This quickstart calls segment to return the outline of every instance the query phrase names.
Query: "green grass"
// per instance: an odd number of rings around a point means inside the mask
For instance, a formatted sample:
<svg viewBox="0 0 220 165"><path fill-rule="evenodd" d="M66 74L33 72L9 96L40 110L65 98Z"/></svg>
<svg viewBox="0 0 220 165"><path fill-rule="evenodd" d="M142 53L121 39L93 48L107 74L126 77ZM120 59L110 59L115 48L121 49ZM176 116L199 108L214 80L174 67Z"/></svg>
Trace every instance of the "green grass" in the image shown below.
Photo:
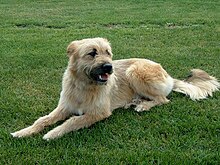
<svg viewBox="0 0 220 165"><path fill-rule="evenodd" d="M13 139L9 133L25 127L31 124L39 117L47 114L55 108L58 102L62 76L67 64L66 47L73 40L91 37L107 37L112 44L114 59L137 57L147 58L161 63L168 72L175 78L182 78L187 75L188 71L193 68L201 68L220 79L219 41L220 35L220 14L219 10L220 2L216 0L209 1L199 0L170 0L166 1L122 0L105 1L101 0L71 1L57 1L1 0L0 5L0 164L142 164L220 164L220 92L215 93L213 97L202 101L194 102L179 93L170 93L171 103L166 105L153 108L150 112L137 113L132 110L116 110L110 118L96 124L89 128L70 133L59 139L47 142L42 139L42 135L61 123L45 129L42 133L32 137L21 139Z"/></svg>

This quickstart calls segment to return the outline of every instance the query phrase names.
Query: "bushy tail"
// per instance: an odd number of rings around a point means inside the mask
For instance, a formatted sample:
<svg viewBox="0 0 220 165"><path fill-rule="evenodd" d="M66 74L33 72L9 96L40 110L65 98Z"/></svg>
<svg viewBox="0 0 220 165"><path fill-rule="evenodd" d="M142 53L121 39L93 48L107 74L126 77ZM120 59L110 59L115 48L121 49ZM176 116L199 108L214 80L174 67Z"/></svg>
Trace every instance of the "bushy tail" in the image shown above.
<svg viewBox="0 0 220 165"><path fill-rule="evenodd" d="M174 79L174 84L173 91L179 92L188 95L193 100L197 100L204 99L209 96L212 96L212 93L219 90L220 86L220 84L215 77L210 76L209 74L202 70L198 69L193 69L187 79L183 80L184 81L180 80Z"/></svg>

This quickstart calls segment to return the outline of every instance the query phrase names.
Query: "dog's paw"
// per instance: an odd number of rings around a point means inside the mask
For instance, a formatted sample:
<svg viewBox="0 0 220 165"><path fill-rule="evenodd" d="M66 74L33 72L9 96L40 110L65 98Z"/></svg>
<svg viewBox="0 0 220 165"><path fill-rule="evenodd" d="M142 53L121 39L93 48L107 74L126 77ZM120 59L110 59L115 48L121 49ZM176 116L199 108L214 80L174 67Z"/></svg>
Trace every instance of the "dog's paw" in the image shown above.
<svg viewBox="0 0 220 165"><path fill-rule="evenodd" d="M135 111L140 112L144 111L143 106L138 105L135 107Z"/></svg>
<svg viewBox="0 0 220 165"><path fill-rule="evenodd" d="M42 137L44 138L43 139L48 141L59 137L63 135L62 134L59 130L54 129L50 131Z"/></svg>
<svg viewBox="0 0 220 165"><path fill-rule="evenodd" d="M13 136L11 137L19 137L21 136L17 133L19 132L15 132L13 133L9 133Z"/></svg>
<svg viewBox="0 0 220 165"><path fill-rule="evenodd" d="M50 132L46 134L43 136L43 139L48 141L56 138L55 136L54 138L54 136L50 134Z"/></svg>
<svg viewBox="0 0 220 165"><path fill-rule="evenodd" d="M140 112L145 111L149 111L150 109L151 108L145 105L140 104L135 107L135 111Z"/></svg>
<svg viewBox="0 0 220 165"><path fill-rule="evenodd" d="M13 137L18 138L29 136L34 133L32 132L30 127L26 128L25 128L19 131L13 132L15 133L10 133Z"/></svg>
<svg viewBox="0 0 220 165"><path fill-rule="evenodd" d="M125 104L124 108L127 109L131 107L132 106L136 106L141 103L141 99L137 98L133 99L130 103Z"/></svg>

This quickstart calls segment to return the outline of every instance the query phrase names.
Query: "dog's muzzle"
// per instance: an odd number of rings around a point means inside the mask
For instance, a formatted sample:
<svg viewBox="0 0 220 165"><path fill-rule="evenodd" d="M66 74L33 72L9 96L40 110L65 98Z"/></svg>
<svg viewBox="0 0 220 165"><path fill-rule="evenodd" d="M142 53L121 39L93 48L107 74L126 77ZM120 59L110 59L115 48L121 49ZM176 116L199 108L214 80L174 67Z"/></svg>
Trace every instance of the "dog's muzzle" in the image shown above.
<svg viewBox="0 0 220 165"><path fill-rule="evenodd" d="M95 68L91 70L90 75L90 77L95 81L99 83L97 84L104 84L108 81L109 77L113 72L113 67L111 63L105 63L97 67L95 67Z"/></svg>

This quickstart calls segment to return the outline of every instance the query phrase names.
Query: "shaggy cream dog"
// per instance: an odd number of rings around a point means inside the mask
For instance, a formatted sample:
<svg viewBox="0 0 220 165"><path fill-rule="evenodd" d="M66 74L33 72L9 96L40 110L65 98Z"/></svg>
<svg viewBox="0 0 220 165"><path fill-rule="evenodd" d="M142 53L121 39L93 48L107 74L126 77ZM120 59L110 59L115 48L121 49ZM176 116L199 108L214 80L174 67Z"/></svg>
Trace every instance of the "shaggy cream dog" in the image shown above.
<svg viewBox="0 0 220 165"><path fill-rule="evenodd" d="M35 121L33 125L11 134L15 137L25 137L40 132L45 127L55 123L60 120L63 120L69 117L71 117L61 125L48 132L43 138L47 140L59 137L66 133L80 129L84 127L88 127L96 122L104 119L110 116L113 110L120 107L128 107L131 105L136 105L135 110L139 112L148 110L157 105L168 103L169 101L166 97L172 90L186 94L193 100L205 99L208 95L212 96L213 91L217 91L220 86L216 79L208 74L204 71L197 69L192 70L192 74L184 81L174 79L162 68L160 64L154 62L146 59L140 59L136 58L119 60L112 61L112 51L109 43L106 39L100 38L92 38L72 42L67 49L67 53L69 57L69 63L63 77L62 90L57 108L47 115L42 117Z"/></svg>

